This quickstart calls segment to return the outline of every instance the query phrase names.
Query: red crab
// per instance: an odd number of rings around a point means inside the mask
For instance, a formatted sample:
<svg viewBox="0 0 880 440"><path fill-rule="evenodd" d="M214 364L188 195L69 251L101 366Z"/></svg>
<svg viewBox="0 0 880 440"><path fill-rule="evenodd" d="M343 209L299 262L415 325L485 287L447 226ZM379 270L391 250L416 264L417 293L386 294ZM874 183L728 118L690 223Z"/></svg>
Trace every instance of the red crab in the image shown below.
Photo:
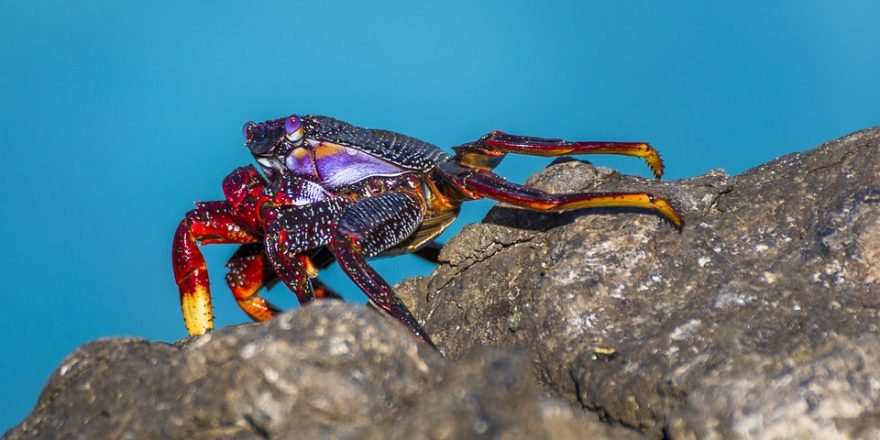
<svg viewBox="0 0 880 440"><path fill-rule="evenodd" d="M339 297L315 278L319 270L335 261L377 307L400 321L422 340L432 346L431 339L381 276L367 264L367 258L415 252L429 259L436 259L436 248L429 245L457 216L462 202L486 197L535 211L559 211L597 207L632 207L652 210L681 229L682 219L664 198L648 193L616 193L551 194L511 183L491 172L508 152L548 157L569 154L618 154L644 158L658 179L664 168L657 151L645 142L579 142L511 135L496 130L474 141L454 148L453 156L426 142L391 131L361 128L329 117L296 115L259 123L249 122L244 126L245 143L263 170L263 176L252 166L239 167L223 180L224 201L199 202L180 224L173 239L172 260L186 327L191 335L203 334L214 327L207 269L197 243L238 243L243 244L228 262L227 282L241 308L254 320L268 320L280 311L257 293L280 279L294 292L302 305L320 297Z"/></svg>

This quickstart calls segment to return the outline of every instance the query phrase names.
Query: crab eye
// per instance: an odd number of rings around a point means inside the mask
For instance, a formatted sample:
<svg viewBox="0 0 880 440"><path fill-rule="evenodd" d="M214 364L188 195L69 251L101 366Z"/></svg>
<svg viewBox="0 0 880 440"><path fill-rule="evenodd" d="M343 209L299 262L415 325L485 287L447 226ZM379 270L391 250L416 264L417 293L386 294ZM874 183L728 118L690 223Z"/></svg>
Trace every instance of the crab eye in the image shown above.
<svg viewBox="0 0 880 440"><path fill-rule="evenodd" d="M243 127L243 134L246 139L247 143L253 141L253 131L257 124L251 121L250 121L246 123L245 123Z"/></svg>
<svg viewBox="0 0 880 440"><path fill-rule="evenodd" d="M291 116L285 120L284 126L285 130L285 137L289 142L293 143L297 143L303 138L304 134L304 128L300 119L296 116Z"/></svg>

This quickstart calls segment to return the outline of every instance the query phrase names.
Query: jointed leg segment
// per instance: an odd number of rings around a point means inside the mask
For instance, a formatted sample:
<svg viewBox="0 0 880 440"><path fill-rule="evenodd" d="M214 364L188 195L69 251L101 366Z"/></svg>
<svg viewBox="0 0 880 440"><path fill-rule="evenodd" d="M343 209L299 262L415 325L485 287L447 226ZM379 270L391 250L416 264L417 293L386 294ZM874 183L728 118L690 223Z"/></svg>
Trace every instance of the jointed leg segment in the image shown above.
<svg viewBox="0 0 880 440"><path fill-rule="evenodd" d="M346 202L338 199L328 199L323 201L303 206L273 207L265 210L264 215L267 233L264 241L267 258L272 264L281 279L296 295L302 305L316 299L311 280L317 275L317 268L309 257L311 252L328 244L333 226L340 212L344 209Z"/></svg>
<svg viewBox="0 0 880 440"><path fill-rule="evenodd" d="M267 260L260 243L252 243L241 246L229 260L226 265L229 270L226 276L226 282L233 293L240 308L249 316L256 321L264 321L272 318L281 311L256 293L263 287L267 287L277 280L277 276Z"/></svg>
<svg viewBox="0 0 880 440"><path fill-rule="evenodd" d="M344 212L330 242L330 248L344 271L365 293L373 304L405 324L414 333L431 346L436 348L428 335L406 307L394 293L390 285L373 269L366 263L366 258L376 255L405 239L418 227L424 217L424 209L416 198L404 193L390 192L355 202Z"/></svg>
<svg viewBox="0 0 880 440"><path fill-rule="evenodd" d="M571 141L567 141L560 139L512 135L499 131L493 131L474 142L454 148L457 154L456 158L463 165L474 168L493 169L507 153L552 157L565 155L596 154L608 154L623 155L644 158L655 176L660 179L664 170L663 164L658 152L648 143L640 142Z"/></svg>
<svg viewBox="0 0 880 440"><path fill-rule="evenodd" d="M680 229L684 221L665 199L650 193L624 193L620 192L602 193L552 194L508 182L490 172L475 172L464 179L464 186L474 194L533 210L544 211L563 211L586 208L621 207L627 207L652 210L657 212L674 226Z"/></svg>
<svg viewBox="0 0 880 440"><path fill-rule="evenodd" d="M252 243L257 241L257 237L241 229L229 213L228 204L222 201L198 203L197 208L189 212L178 227L173 240L173 249L172 253L175 278L180 290L181 306L187 328L191 335L202 334L214 327L208 276L205 260L198 246L198 241L203 244L220 243Z"/></svg>
<svg viewBox="0 0 880 440"><path fill-rule="evenodd" d="M552 194L508 182L491 171L507 153L514 153L541 156L559 156L567 154L618 154L644 158L658 179L665 169L657 151L647 143L635 142L620 142L568 141L557 139L511 135L499 131L493 131L474 142L456 147L456 163L445 163L440 165L440 170L465 197L476 198L486 197L529 209L543 211L562 211L585 208L624 207L653 210L679 229L683 226L683 219L665 199L650 193L602 193Z"/></svg>

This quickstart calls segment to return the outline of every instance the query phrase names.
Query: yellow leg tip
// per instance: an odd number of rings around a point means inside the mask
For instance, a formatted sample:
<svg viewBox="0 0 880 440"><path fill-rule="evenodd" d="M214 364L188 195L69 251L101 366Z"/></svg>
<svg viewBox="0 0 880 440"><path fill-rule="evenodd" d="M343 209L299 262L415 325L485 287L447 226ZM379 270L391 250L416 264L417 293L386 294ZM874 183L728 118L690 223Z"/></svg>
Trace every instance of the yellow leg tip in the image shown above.
<svg viewBox="0 0 880 440"><path fill-rule="evenodd" d="M657 179L661 178L664 172L664 165L660 156L656 149L654 149L650 144L644 144L645 153L644 158L648 165L651 169L654 175Z"/></svg>
<svg viewBox="0 0 880 440"><path fill-rule="evenodd" d="M200 286L188 293L181 296L181 308L183 313L185 324L190 335L201 335L213 329L213 316L210 295L206 288Z"/></svg>
<svg viewBox="0 0 880 440"><path fill-rule="evenodd" d="M655 210L659 213L677 229L682 230L684 222L680 214L664 199L658 197L653 201Z"/></svg>

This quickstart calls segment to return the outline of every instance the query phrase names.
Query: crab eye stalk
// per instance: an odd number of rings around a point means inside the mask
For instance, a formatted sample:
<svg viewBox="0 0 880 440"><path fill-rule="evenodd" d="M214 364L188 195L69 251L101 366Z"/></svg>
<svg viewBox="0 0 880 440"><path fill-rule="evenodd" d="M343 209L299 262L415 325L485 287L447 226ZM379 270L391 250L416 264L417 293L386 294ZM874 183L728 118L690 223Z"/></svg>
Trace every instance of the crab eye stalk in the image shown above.
<svg viewBox="0 0 880 440"><path fill-rule="evenodd" d="M286 119L284 123L285 137L288 141L294 144L298 143L303 139L304 133L304 128L301 119L296 116L291 116Z"/></svg>
<svg viewBox="0 0 880 440"><path fill-rule="evenodd" d="M242 130L243 130L243 134L246 139L247 143L253 141L254 136L253 131L257 124L252 121L250 121L245 123Z"/></svg>

